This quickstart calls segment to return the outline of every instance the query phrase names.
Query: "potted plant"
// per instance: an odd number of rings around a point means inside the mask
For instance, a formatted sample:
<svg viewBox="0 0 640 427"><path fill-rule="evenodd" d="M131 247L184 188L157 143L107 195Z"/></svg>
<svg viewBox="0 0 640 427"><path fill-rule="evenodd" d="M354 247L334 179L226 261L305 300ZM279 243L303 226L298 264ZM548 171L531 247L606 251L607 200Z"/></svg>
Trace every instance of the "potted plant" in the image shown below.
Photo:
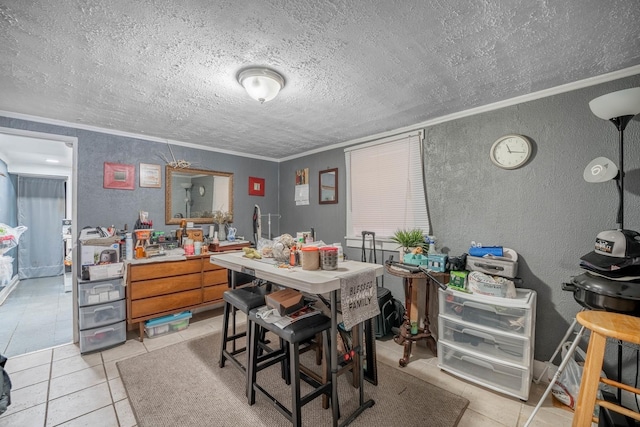
<svg viewBox="0 0 640 427"><path fill-rule="evenodd" d="M391 240L399 244L400 254L400 260L402 261L404 254L409 253L416 247L424 247L425 241L424 236L424 232L419 229L404 230L398 229L391 238Z"/></svg>

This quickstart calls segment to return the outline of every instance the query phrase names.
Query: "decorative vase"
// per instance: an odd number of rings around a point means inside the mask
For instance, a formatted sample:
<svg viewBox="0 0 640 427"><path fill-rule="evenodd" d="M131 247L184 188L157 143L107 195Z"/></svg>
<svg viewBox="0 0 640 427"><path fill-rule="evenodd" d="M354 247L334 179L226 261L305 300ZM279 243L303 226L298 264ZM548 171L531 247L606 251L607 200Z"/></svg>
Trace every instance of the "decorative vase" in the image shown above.
<svg viewBox="0 0 640 427"><path fill-rule="evenodd" d="M218 229L218 239L221 241L226 240L226 224L222 223L218 223L217 225Z"/></svg>

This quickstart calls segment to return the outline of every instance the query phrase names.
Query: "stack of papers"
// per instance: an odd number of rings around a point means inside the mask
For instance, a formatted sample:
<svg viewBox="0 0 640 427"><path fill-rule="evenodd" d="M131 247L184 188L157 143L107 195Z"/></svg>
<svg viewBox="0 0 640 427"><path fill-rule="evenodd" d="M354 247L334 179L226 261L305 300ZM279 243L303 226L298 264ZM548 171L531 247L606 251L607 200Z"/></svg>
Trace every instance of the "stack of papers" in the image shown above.
<svg viewBox="0 0 640 427"><path fill-rule="evenodd" d="M278 311L279 310L264 306L257 310L256 316L268 323L273 324L281 329L286 327L298 320L315 315L320 314L322 311L311 305L306 305L294 312L281 317Z"/></svg>

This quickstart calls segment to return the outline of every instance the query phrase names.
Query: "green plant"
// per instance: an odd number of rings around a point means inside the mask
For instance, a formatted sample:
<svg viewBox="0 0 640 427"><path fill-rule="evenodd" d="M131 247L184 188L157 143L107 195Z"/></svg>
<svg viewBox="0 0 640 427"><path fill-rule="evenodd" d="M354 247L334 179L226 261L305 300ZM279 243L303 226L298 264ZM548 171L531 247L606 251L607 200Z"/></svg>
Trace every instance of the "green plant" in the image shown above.
<svg viewBox="0 0 640 427"><path fill-rule="evenodd" d="M425 243L424 234L422 230L418 229L413 229L409 230L397 230L391 238L391 240L399 244L402 249L407 252L409 248L418 247L423 247Z"/></svg>

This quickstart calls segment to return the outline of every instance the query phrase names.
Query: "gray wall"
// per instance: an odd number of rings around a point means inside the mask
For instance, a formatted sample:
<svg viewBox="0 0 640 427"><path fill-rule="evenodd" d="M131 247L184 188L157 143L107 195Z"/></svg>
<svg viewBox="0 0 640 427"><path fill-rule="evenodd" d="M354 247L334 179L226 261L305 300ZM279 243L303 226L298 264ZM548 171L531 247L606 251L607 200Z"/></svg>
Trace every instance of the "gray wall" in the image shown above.
<svg viewBox="0 0 640 427"><path fill-rule="evenodd" d="M169 231L178 226L165 224L165 178L164 161L161 156L170 158L170 152L166 144L84 130L0 117L0 126L78 137L78 169L77 173L78 187L77 193L78 201L78 230L88 226L114 226L121 229L126 224L132 230L140 210L149 212L149 218L154 222L154 229ZM245 158L214 152L172 145L172 149L176 159L183 159L192 162L195 168L221 171L234 173L234 224L238 230L238 235L251 239L253 207L257 202L262 208L276 212L278 203L277 187L278 169L277 163ZM103 162L132 164L136 167L135 190L103 189ZM139 188L139 163L162 164L162 188ZM266 182L265 197L248 196L248 179L249 175L265 178Z"/></svg>
<svg viewBox="0 0 640 427"><path fill-rule="evenodd" d="M432 126L425 130L426 168L428 183L428 199L433 231L443 251L455 256L468 251L472 239L487 245L502 245L516 250L520 255L519 271L525 287L536 290L538 295L535 353L536 360L548 360L580 307L569 292L562 291L561 284L581 272L578 259L592 249L598 231L615 228L618 197L615 183L589 184L583 180L583 170L592 159L604 155L619 164L617 131L614 125L593 115L587 103L599 95L640 85L640 76L623 79ZM293 231L314 226L322 239L329 242L342 241L345 234L345 208L344 153L342 148L281 163L280 210L288 230ZM637 118L629 124L625 133L625 228L640 231L640 124ZM534 155L527 165L518 170L506 171L493 166L489 159L489 149L496 139L508 133L524 134L534 141ZM338 166L340 175L340 205L318 205L318 170ZM311 181L311 206L295 206L293 199L293 171L309 166ZM385 284L397 298L403 295L398 278L385 277ZM359 260L361 251L352 249L348 254ZM635 355L625 353L625 360L633 364ZM389 256L378 252L378 263Z"/></svg>

